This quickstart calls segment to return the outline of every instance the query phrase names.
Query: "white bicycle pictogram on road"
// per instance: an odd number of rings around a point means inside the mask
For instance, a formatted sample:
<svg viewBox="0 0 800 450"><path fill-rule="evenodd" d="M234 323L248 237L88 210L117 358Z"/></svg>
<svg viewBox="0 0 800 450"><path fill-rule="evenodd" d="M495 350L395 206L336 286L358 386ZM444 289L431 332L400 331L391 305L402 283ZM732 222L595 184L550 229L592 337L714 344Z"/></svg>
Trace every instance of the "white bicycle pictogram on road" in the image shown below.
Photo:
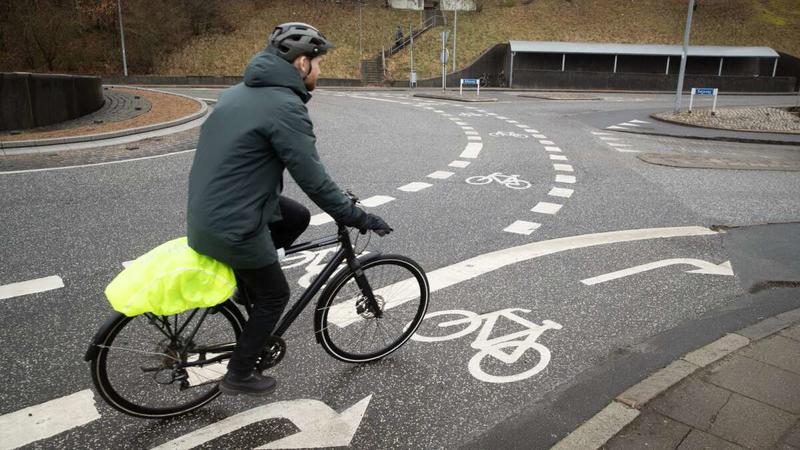
<svg viewBox="0 0 800 450"><path fill-rule="evenodd" d="M512 137L520 139L526 139L529 137L527 134L517 133L513 131L507 132L502 131L499 131L495 132L489 133L489 136L496 137Z"/></svg>
<svg viewBox="0 0 800 450"><path fill-rule="evenodd" d="M511 189L527 189L531 187L531 183L527 181L519 179L519 175L506 175L500 172L496 172L485 176L476 176L470 177L465 180L468 184L479 185L484 185L495 181Z"/></svg>
<svg viewBox="0 0 800 450"><path fill-rule="evenodd" d="M536 341L547 329L559 330L563 326L550 320L544 320L542 325L538 325L518 316L515 312L530 313L530 309L510 308L480 315L467 310L446 310L427 314L425 320L448 315L462 317L438 323L438 328L457 329L457 331L441 336L424 336L417 332L411 339L422 342L440 342L460 338L480 329L478 335L470 346L479 351L469 360L468 367L471 374L479 380L491 383L506 383L518 381L528 378L544 370L551 360L551 353L549 349ZM518 361L529 349L539 353L538 362L531 368L520 373L508 375L492 375L483 370L481 363L489 356L506 364L510 365ZM524 326L526 330L490 338L493 329L500 316ZM509 353L502 349L514 349Z"/></svg>

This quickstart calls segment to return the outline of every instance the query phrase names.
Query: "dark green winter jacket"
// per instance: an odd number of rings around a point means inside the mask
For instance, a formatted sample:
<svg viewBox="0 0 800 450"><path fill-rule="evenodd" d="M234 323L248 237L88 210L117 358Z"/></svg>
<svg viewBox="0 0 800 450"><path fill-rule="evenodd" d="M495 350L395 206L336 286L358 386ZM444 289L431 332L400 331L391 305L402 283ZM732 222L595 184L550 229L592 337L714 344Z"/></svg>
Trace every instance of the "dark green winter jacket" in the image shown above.
<svg viewBox="0 0 800 450"><path fill-rule="evenodd" d="M246 68L243 82L224 91L213 111L203 125L189 178L187 221L188 244L195 250L239 269L264 267L278 260L267 223L279 220L278 198L283 186L282 180L283 170L287 169L292 177L313 202L338 221L351 222L363 214L342 192L327 174L316 150L313 128L305 104L311 98L296 68L271 52L269 48L256 54Z"/></svg>

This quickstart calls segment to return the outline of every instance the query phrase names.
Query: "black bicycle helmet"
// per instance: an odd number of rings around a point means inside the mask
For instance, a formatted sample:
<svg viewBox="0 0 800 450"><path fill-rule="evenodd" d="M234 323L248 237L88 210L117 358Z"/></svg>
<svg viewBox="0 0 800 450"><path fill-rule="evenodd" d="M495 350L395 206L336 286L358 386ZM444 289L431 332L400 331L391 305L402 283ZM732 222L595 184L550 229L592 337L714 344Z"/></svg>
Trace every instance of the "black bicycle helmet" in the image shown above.
<svg viewBox="0 0 800 450"><path fill-rule="evenodd" d="M299 56L304 55L312 58L326 53L336 47L329 41L314 27L305 23L294 22L278 25L271 34L268 41L269 46L275 48L280 56L287 61L291 63Z"/></svg>

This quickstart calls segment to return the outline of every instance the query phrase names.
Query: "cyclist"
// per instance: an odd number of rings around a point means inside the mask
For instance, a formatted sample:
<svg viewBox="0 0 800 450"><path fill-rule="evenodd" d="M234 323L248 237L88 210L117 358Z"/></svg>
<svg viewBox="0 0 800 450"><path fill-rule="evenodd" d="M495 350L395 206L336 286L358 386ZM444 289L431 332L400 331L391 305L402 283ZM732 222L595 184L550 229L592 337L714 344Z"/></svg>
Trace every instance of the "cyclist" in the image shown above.
<svg viewBox="0 0 800 450"><path fill-rule="evenodd" d="M252 311L229 362L227 372L220 384L220 391L229 394L267 394L276 388L277 380L256 371L257 361L290 296L289 286L280 267L277 249L289 246L309 226L310 212L299 203L281 195L284 168L314 203L340 223L365 231L372 230L382 236L392 231L385 221L354 206L327 174L315 147L316 139L306 106L320 73L320 64L325 54L334 47L317 29L305 23L286 23L276 27L269 37L267 47L256 54L246 67L243 81L222 93L216 106L202 127L189 178L187 218L188 243L194 250L228 264L233 268L242 297L252 305Z"/></svg>

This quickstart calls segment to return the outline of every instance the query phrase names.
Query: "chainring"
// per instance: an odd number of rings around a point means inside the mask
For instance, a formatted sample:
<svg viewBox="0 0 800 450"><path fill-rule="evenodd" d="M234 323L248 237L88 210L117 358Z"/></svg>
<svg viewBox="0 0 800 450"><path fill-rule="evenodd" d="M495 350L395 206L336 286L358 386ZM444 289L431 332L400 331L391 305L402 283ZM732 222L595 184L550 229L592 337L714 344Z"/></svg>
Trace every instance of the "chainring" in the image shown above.
<svg viewBox="0 0 800 450"><path fill-rule="evenodd" d="M282 360L286 352L286 342L280 337L272 335L268 337L267 342L256 366L259 372L275 366Z"/></svg>

